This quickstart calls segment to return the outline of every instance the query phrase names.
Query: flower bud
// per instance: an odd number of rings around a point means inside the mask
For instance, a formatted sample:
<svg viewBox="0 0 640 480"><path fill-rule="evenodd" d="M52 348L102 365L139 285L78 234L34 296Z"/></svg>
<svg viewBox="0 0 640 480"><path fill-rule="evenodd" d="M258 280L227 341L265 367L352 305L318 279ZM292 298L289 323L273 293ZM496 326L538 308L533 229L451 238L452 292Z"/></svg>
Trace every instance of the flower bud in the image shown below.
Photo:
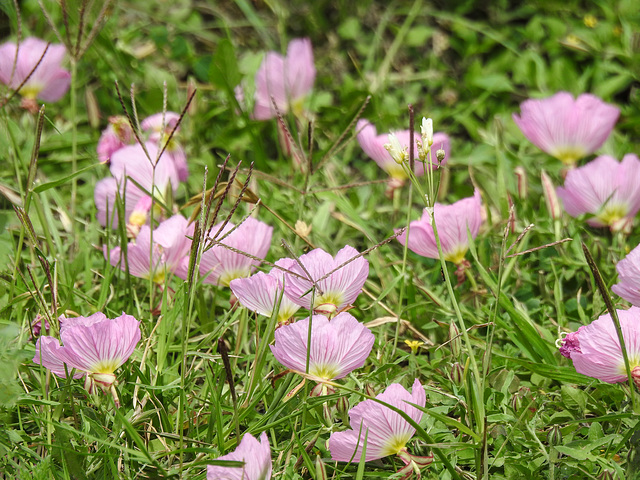
<svg viewBox="0 0 640 480"><path fill-rule="evenodd" d="M461 386L463 384L465 375L464 374L464 368L460 363L456 362L452 366L450 373L450 378L453 383L457 386Z"/></svg>
<svg viewBox="0 0 640 480"><path fill-rule="evenodd" d="M446 153L444 149L441 148L436 151L436 158L439 164L441 164L444 159L445 159Z"/></svg>
<svg viewBox="0 0 640 480"><path fill-rule="evenodd" d="M551 180L544 170L542 170L541 177L542 184L543 188L543 192L547 208L553 220L557 220L561 218L562 213L562 209L558 198L556 192L555 188Z"/></svg>
<svg viewBox="0 0 640 480"><path fill-rule="evenodd" d="M323 462L319 454L316 458L315 467L316 465L316 474L315 479L320 480L327 480L328 478L327 472Z"/></svg>
<svg viewBox="0 0 640 480"><path fill-rule="evenodd" d="M462 343L458 329L454 322L451 322L449 329L449 344L451 351L452 355L455 359L459 359L461 353Z"/></svg>
<svg viewBox="0 0 640 480"><path fill-rule="evenodd" d="M547 443L551 446L561 445L563 437L560 427L558 425L554 425L547 433Z"/></svg>
<svg viewBox="0 0 640 480"><path fill-rule="evenodd" d="M375 397L376 395L376 393L372 385L370 384L366 384L365 387L365 394L371 397Z"/></svg>
<svg viewBox="0 0 640 480"><path fill-rule="evenodd" d="M524 199L527 197L527 192L528 188L527 181L527 177L525 169L521 166L517 166L514 170L516 176L517 186L517 190L519 198Z"/></svg>

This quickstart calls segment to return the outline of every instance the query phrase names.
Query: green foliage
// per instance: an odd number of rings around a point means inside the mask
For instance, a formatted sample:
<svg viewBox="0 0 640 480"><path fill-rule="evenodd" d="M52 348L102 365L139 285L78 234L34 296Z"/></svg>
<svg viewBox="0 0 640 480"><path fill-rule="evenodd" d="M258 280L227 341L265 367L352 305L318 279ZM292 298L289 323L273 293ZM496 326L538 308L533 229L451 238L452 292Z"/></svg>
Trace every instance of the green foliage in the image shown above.
<svg viewBox="0 0 640 480"><path fill-rule="evenodd" d="M563 166L528 143L511 119L521 101L566 90L574 94L591 92L622 108L621 120L601 151L617 158L638 150L640 128L640 13L634 0L586 2L478 2L376 1L164 2L113 1L93 42L76 66L75 99L47 105L37 162L32 161L37 118L19 108L19 95L0 110L0 248L0 468L5 478L205 478L206 465L237 447L237 432L269 435L276 478L319 478L318 457L330 478L391 478L402 465L395 457L358 465L332 462L326 442L332 432L345 430L348 417L335 411L339 399L352 406L396 381L408 388L417 376L426 387L427 402L418 432L407 449L423 456L438 448L452 468L439 458L422 472L423 478L595 478L605 473L633 479L640 463L637 413L631 407L629 386L606 384L580 374L557 352L556 338L600 316L606 310L580 246L587 243L609 287L616 281L615 264L640 242L637 227L627 236L600 231L567 215L556 224L544 205L540 174L544 168L558 186L563 180ZM468 274L449 294L439 262L408 252L395 240L369 253L370 276L351 314L369 323L377 341L364 367L345 378L331 396L308 397L312 387L293 373L284 374L270 352L275 322L234 306L230 290L168 278L165 289L110 266L101 251L125 243L127 231L101 228L95 219L94 186L109 170L96 162L95 145L110 116L124 114L113 84L116 80L131 116L130 85L139 119L162 110L183 111L191 83L199 88L178 133L189 160L190 177L172 198L185 217L194 212L187 199L201 196L205 166L210 189L227 154L230 168L241 162L238 180L247 181L249 164L255 164L248 190L261 200L255 213L275 229L268 262L290 254L279 242L284 238L298 256L312 244L333 253L348 244L362 251L381 242L422 213L423 200L406 185L386 198L385 173L359 149L352 122L370 96L361 116L375 123L379 134L408 127L407 104L453 138L450 163L436 171L440 202L449 203L481 190L488 218L472 244ZM86 316L100 310L112 318L125 311L141 321L142 341L118 374L119 410L108 395L89 395L78 380L61 379L30 362L35 350L29 327L36 314ZM285 51L290 38L310 37L318 70L314 90L302 107L311 113L306 119L286 111L283 117L302 162L293 161L278 133L277 121L258 122L251 116L255 74L267 50ZM20 1L22 34L58 41L37 0ZM43 2L61 37L77 38L80 11L64 16L59 2ZM222 204L218 221L229 215L238 223L256 204L235 204L236 187ZM220 338L228 345L236 396L235 402L218 346ZM468 330L453 349L449 326L461 318ZM11 3L0 5L15 37L19 19ZM528 194L521 197L513 171L522 166L528 178ZM35 235L18 218L13 207L24 208ZM104 2L95 2L86 27L91 29ZM308 236L300 236L299 220L312 228ZM414 354L404 340L423 342ZM245 101L237 100L233 89L242 85Z"/></svg>

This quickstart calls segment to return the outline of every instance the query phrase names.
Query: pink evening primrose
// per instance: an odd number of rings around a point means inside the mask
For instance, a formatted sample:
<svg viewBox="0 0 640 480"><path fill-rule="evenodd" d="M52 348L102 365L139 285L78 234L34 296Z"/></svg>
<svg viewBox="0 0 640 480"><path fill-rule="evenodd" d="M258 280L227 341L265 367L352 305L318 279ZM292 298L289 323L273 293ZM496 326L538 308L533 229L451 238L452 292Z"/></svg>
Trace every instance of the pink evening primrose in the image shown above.
<svg viewBox="0 0 640 480"><path fill-rule="evenodd" d="M609 156L601 156L581 167L571 170L567 174L564 187L557 187L557 194L562 199L566 212L574 217L584 214L592 215L587 220L588 224L595 227L609 227L613 232L626 230L630 228L634 218L640 208L640 161L635 154L626 154L621 163Z"/></svg>
<svg viewBox="0 0 640 480"><path fill-rule="evenodd" d="M582 94L575 99L569 92L559 92L551 97L540 99L531 99L524 102L520 105L521 115L513 114L513 119L527 138L540 149L568 165L573 165L578 160L600 148L612 131L620 113L618 108L604 102L599 98L590 94Z"/></svg>
<svg viewBox="0 0 640 480"><path fill-rule="evenodd" d="M178 140L179 126L177 126L181 116L177 113L169 111L163 113L158 113L150 116L143 120L141 124L141 129L149 134L148 140L155 143L159 149L163 148L169 137L175 128L175 131L165 150L165 154L173 161L180 181L186 181L188 177L188 169L186 155L182 146Z"/></svg>
<svg viewBox="0 0 640 480"><path fill-rule="evenodd" d="M337 315L331 320L321 315L312 316L311 333L311 346L309 354L309 369L308 373L325 380L331 380L343 378L352 371L363 366L370 353L375 341L373 333L349 313L344 312ZM275 331L275 344L269 347L278 361L287 368L301 372L306 372L307 353L309 326L309 318L290 324L282 326Z"/></svg>
<svg viewBox="0 0 640 480"><path fill-rule="evenodd" d="M275 267L267 274L260 272L246 278L239 278L235 279L230 282L230 287L233 293L238 299L241 305L261 315L270 317L280 301L277 316L278 323L285 323L296 313L300 306L292 302L283 292L284 277L285 275L284 271ZM289 269L295 264L294 260L287 258L282 258L274 264L285 269Z"/></svg>
<svg viewBox="0 0 640 480"><path fill-rule="evenodd" d="M365 119L360 119L357 124L356 129L358 142L365 153L372 159L395 180L401 184L408 178L406 173L401 165L396 162L383 145L389 143L389 138L388 134L378 135L375 126ZM436 150L441 149L445 150L445 156L441 163L444 164L448 161L450 149L450 140L447 134L437 132L433 134L432 155L433 169L439 164L436 158ZM416 132L414 136L416 143L414 147L414 154L415 162L414 171L417 177L424 174L424 164L418 159L418 153L417 142L421 140L421 134ZM393 131L402 148L408 149L410 141L410 130Z"/></svg>
<svg viewBox="0 0 640 480"><path fill-rule="evenodd" d="M60 100L69 89L71 77L70 72L60 67L67 50L60 44L51 44L47 50L47 42L37 38L30 37L23 40L17 48L15 42L6 42L0 46L0 82L15 90L24 82L19 92L24 99L23 105L31 110L37 109L36 99L48 102L54 102Z"/></svg>
<svg viewBox="0 0 640 480"><path fill-rule="evenodd" d="M635 248L623 259L617 263L616 268L618 274L619 280L617 284L611 287L612 291L628 302L635 306L640 307L640 245Z"/></svg>
<svg viewBox="0 0 640 480"><path fill-rule="evenodd" d="M475 190L473 197L465 198L450 205L435 204L433 213L445 259L457 265L463 264L468 248L468 229L472 238L476 237L482 223L482 203L479 191ZM439 259L437 246L429 212L425 209L421 219L410 223L408 244L408 248L419 255L429 258ZM401 244L405 244L406 232L396 238Z"/></svg>
<svg viewBox="0 0 640 480"><path fill-rule="evenodd" d="M334 461L351 462L359 463L362 457L363 447L366 441L365 461L370 461L396 454L411 468L415 464L422 466L432 462L432 457L417 457L408 453L406 445L415 433L416 429L397 413L389 408L373 400L364 400L349 411L349 421L351 429L341 432L333 433L329 440L329 450ZM418 379L415 379L411 393L399 384L390 384L382 394L376 396L376 399L391 405L408 414L411 419L419 423L423 416L423 412L411 404L417 405L424 408L426 403L426 397L424 389Z"/></svg>
<svg viewBox="0 0 640 480"><path fill-rule="evenodd" d="M316 74L311 43L308 38L292 40L288 45L286 58L275 52L268 52L265 57L256 74L255 81L256 90L255 95L255 103L253 117L258 120L266 120L276 117L277 113L273 105L274 101L280 113L285 114L290 110L298 116L302 113L304 99L311 90L314 83Z"/></svg>
<svg viewBox="0 0 640 480"><path fill-rule="evenodd" d="M627 381L627 376L621 348L615 326L609 314L604 314L590 324L579 328L576 332L572 332L560 341L560 353L564 356L571 359L577 372L610 383L618 383ZM616 310L619 320L630 364L632 376L636 385L640 389L640 308L635 306L627 310Z"/></svg>
<svg viewBox="0 0 640 480"><path fill-rule="evenodd" d="M115 390L116 378L115 372L130 357L141 338L139 323L134 317L124 314L114 319L108 319L103 313L99 312L87 317L66 318L62 324L60 334L62 346L56 338L48 336L39 337L36 344L36 351L33 361L52 371L55 375L64 378L74 370L73 378L79 378L86 375L85 387L90 393L94 393L98 387L113 394L117 407L119 403Z"/></svg>
<svg viewBox="0 0 640 480"><path fill-rule="evenodd" d="M255 259L234 251L225 247L229 247L261 259L265 257L270 247L273 227L252 217L248 217L245 221L236 228L233 223L227 222L222 231L218 232L224 223L216 224L211 230L210 236L215 238L221 244L215 244L203 252L200 262L200 274L204 279L204 283L208 284L228 286L233 279L251 276L253 270L260 262ZM188 266L188 259L184 259L182 266L175 274L186 280Z"/></svg>
<svg viewBox="0 0 640 480"><path fill-rule="evenodd" d="M170 188L175 195L179 184L178 174L172 161L165 155L156 161L156 157L159 152L155 144L148 141L145 145L151 159L147 158L141 145L137 144L123 147L112 154L110 164L110 169L113 177L100 180L96 185L94 192L94 199L97 210L97 219L102 226L107 226L107 216L111 219L111 225L114 229L118 224L118 217L115 203L117 194L124 200L126 222L139 227L148 221L144 207L151 204L142 197L148 197L145 192L136 186L132 179L148 192L153 192L155 197L162 200Z"/></svg>
<svg viewBox="0 0 640 480"><path fill-rule="evenodd" d="M192 241L189 237L193 236L194 224L189 225L187 220L180 215L175 215L160 224L153 232L153 248L151 248L151 234L149 226L143 225L134 242L130 242L127 246L127 260L130 274L136 277L147 279L151 278L155 283L163 284L169 275L173 274L179 267L183 260L189 253ZM120 246L116 247L109 252L109 262L114 266L118 266L125 272L126 267ZM105 245L104 250L105 258L108 252Z"/></svg>
<svg viewBox="0 0 640 480"><path fill-rule="evenodd" d="M304 270L297 262L289 269L297 275L287 273L284 289L287 296L295 303L306 309L324 314L331 315L354 303L361 291L368 276L369 270L368 260L361 256L339 268L343 264L357 256L359 252L352 247L347 245L336 254L335 258L320 248L315 249L299 257L299 261L303 265ZM312 291L315 283L316 289Z"/></svg>
<svg viewBox="0 0 640 480"><path fill-rule="evenodd" d="M244 462L244 465L240 467L227 467L212 465L207 466L207 480L270 480L272 471L271 450L266 432L263 432L258 440L249 433L245 434L236 450L233 452L218 458L215 460L235 461Z"/></svg>

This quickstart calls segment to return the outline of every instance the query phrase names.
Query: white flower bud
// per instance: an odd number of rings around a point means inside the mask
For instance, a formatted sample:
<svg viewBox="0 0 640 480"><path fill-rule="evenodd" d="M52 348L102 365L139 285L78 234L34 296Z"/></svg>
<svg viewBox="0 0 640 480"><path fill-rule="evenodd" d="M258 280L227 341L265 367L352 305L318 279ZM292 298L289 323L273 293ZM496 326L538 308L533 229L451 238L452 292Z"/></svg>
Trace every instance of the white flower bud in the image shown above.
<svg viewBox="0 0 640 480"><path fill-rule="evenodd" d="M423 117L421 127L421 133L424 145L431 146L433 143L433 123L431 118L427 118Z"/></svg>

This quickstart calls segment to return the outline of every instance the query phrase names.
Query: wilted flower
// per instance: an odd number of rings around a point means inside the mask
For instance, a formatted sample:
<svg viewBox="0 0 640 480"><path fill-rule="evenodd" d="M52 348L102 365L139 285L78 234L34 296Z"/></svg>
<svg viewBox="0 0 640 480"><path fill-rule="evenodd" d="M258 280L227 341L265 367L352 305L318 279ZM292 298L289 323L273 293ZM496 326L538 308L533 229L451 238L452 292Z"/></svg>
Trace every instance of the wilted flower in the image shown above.
<svg viewBox="0 0 640 480"><path fill-rule="evenodd" d="M144 144L151 159L147 158L142 146L138 144L124 147L114 152L111 157L110 168L113 178L106 178L99 181L96 185L94 193L94 199L97 209L97 219L101 225L107 226L107 215L111 220L111 226L115 228L118 224L118 217L116 208L116 195L120 195L124 202L124 207L127 223L130 223L130 216L137 210L134 224L140 224L140 200L148 195L135 185L132 179L148 192L152 192L157 199L163 199L169 188L175 193L179 184L178 174L172 161L165 155L156 161L158 150L154 143L149 143Z"/></svg>
<svg viewBox="0 0 640 480"><path fill-rule="evenodd" d="M564 356L571 359L577 372L610 383L626 382L627 378L626 370L618 335L610 314L604 314L590 324L579 328L576 332L569 333L565 338L561 340L560 353ZM619 319L634 382L640 389L640 308L634 306L627 310L617 310L617 315Z"/></svg>
<svg viewBox="0 0 640 480"><path fill-rule="evenodd" d="M151 278L155 283L163 284L166 278L178 269L191 247L191 240L187 237L193 235L194 225L188 225L188 221L180 215L176 215L161 223L154 231L152 240L150 229L147 225L142 226L135 242L130 242L127 247L127 258L129 273L134 276L141 278ZM109 253L109 260L112 266L119 266L125 272L127 267L124 261L120 247L115 247ZM105 246L104 250L105 258L108 253ZM150 246L153 239L153 247Z"/></svg>
<svg viewBox="0 0 640 480"><path fill-rule="evenodd" d="M128 120L125 116L113 116L109 118L109 125L102 133L97 145L97 150L98 160L104 163L109 162L113 153L122 148L135 142L135 138L133 130Z"/></svg>
<svg viewBox="0 0 640 480"><path fill-rule="evenodd" d="M309 353L309 374L327 380L341 379L354 370L363 366L372 349L375 339L371 331L347 312L342 312L329 321L326 316L316 315L312 316L311 333L311 345ZM309 318L278 328L275 332L275 344L270 347L275 357L281 364L290 369L305 372L306 366L309 329Z"/></svg>
<svg viewBox="0 0 640 480"><path fill-rule="evenodd" d="M521 104L521 115L513 114L513 119L527 138L540 149L567 164L572 165L578 160L600 148L611 132L618 118L620 112L618 108L604 102L599 98L590 94L582 94L575 101L571 94L566 92L559 92L551 97L537 100L527 100Z"/></svg>
<svg viewBox="0 0 640 480"><path fill-rule="evenodd" d="M377 135L376 127L367 120L362 119L358 121L356 128L358 141L363 151L394 179L404 182L408 177L401 165L396 162L393 157L385 147L389 140L388 134ZM450 149L450 141L448 135L439 132L432 135L433 143L434 147L443 148L446 152L445 157L442 161L443 164L447 162ZM410 131L407 130L393 132L400 145L401 150L407 151L410 141ZM415 165L414 170L416 176L420 176L424 174L424 165L418 158L417 142L414 148ZM421 134L417 133L413 136L416 142L421 139ZM437 161L434 154L432 157L433 167L437 166ZM428 124L424 127L428 128Z"/></svg>
<svg viewBox="0 0 640 480"><path fill-rule="evenodd" d="M468 248L468 238L467 229L470 233L472 238L476 237L482 223L482 203L479 191L475 189L474 196L460 200L450 205L435 204L433 212L445 260L458 264L462 263ZM408 248L414 252L424 257L438 259L439 255L429 213L426 208L421 219L410 223L408 244ZM406 231L396 238L400 243L405 244Z"/></svg>
<svg viewBox="0 0 640 480"><path fill-rule="evenodd" d="M6 42L0 46L0 81L14 90L18 88L24 82L19 92L24 99L23 106L31 110L37 109L36 98L47 102L54 102L60 99L69 89L71 77L70 73L60 66L66 53L65 47L60 44L51 44L42 57L48 43L38 38L30 37L25 39L16 47L16 42Z"/></svg>
<svg viewBox="0 0 640 480"><path fill-rule="evenodd" d="M216 244L204 252L200 261L200 274L204 279L204 283L218 285L229 286L231 281L235 279L250 276L253 270L260 262L243 254L232 251L227 246L261 259L265 257L270 247L273 227L252 217L248 217L245 221L236 228L233 223L227 222L221 232L217 233L223 223L216 224L211 230L211 235L217 235L216 239L222 244ZM186 278L186 268L176 272L182 278ZM225 237L225 234L234 229L229 235Z"/></svg>
<svg viewBox="0 0 640 480"><path fill-rule="evenodd" d="M74 378L79 378L86 375L85 388L92 394L98 386L105 392L110 391L114 397L115 403L119 406L114 386L116 382L115 372L131 355L141 337L139 321L129 315L124 314L112 320L107 318L103 313L99 312L87 317L66 318L61 327L60 335L63 346L55 337L43 336L37 339L34 362L43 366L58 376L64 378L75 369Z"/></svg>
<svg viewBox="0 0 640 480"><path fill-rule="evenodd" d="M406 445L415 433L416 429L397 413L389 408L373 400L364 400L349 411L351 429L341 432L333 433L329 440L329 447L333 461L353 462L360 462L364 445L366 440L366 448L365 461L370 461L396 454L409 466L413 462L421 467L431 462L433 457L415 457L407 452ZM424 407L426 403L426 397L424 389L419 381L415 379L411 394L399 384L392 384L381 394L375 398L405 412L413 420L418 424L422 418L423 412L410 404Z"/></svg>
<svg viewBox="0 0 640 480"><path fill-rule="evenodd" d="M612 291L635 306L640 307L640 245L635 248L623 259L617 263L616 268L620 282L611 287Z"/></svg>
<svg viewBox="0 0 640 480"><path fill-rule="evenodd" d="M238 278L230 282L230 286L241 305L259 314L271 317L276 306L280 300L277 318L278 322L281 323L288 321L296 312L301 307L293 302L283 293L284 276L285 272L275 267L267 274L260 272L247 278ZM295 261L288 258L284 258L277 261L275 264L283 268L288 269L292 267Z"/></svg>
<svg viewBox="0 0 640 480"><path fill-rule="evenodd" d="M627 154L620 163L610 156L601 156L581 167L568 172L565 181L564 187L557 187L557 194L563 201L566 212L574 217L584 214L593 215L586 220L591 225L597 227L608 227L613 231L621 231L631 227L632 222L640 207L640 161L635 154Z"/></svg>
<svg viewBox="0 0 640 480"><path fill-rule="evenodd" d="M303 265L304 269L296 262L289 270L298 275L287 274L285 284L285 294L295 303L307 309L330 315L355 302L363 287L369 272L369 265L366 259L359 257L340 268L324 279L320 279L360 253L352 247L347 245L336 254L335 258L320 248L315 249L299 257L299 261ZM313 291L314 281L317 288ZM311 306L313 296L313 308Z"/></svg>
<svg viewBox="0 0 640 480"><path fill-rule="evenodd" d="M207 468L207 480L270 480L272 471L271 452L267 435L264 431L260 437L259 441L249 433L245 434L236 450L233 452L218 458L215 460L234 461L244 462L243 467L226 467L210 465Z"/></svg>
<svg viewBox="0 0 640 480"><path fill-rule="evenodd" d="M316 72L314 65L312 47L309 39L293 39L288 45L286 58L275 52L268 52L265 57L256 74L255 82L256 90L255 95L254 118L258 120L265 120L276 117L277 113L273 103L274 101L278 109L282 115L290 110L297 114L302 113L302 103L307 94L311 91L315 80Z"/></svg>

